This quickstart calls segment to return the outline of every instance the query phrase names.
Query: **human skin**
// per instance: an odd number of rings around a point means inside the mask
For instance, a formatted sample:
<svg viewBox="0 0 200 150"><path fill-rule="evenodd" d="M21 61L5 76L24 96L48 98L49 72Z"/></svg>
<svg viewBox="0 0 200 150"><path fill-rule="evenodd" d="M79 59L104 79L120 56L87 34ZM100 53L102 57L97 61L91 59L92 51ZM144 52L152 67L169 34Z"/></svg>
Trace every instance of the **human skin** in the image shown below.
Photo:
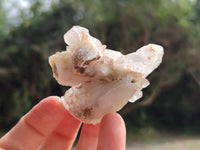
<svg viewBox="0 0 200 150"><path fill-rule="evenodd" d="M81 124L81 122L72 116L64 107L59 97L53 96L44 99L38 104L31 109L26 115L22 117L16 125L6 134L0 139L0 149L11 150L56 150L70 150L74 142ZM124 122L120 115L116 113L112 113L104 116L102 120L99 124L95 125L87 124L83 124L79 140L77 145L76 150L125 150L126 136L126 131Z"/></svg>

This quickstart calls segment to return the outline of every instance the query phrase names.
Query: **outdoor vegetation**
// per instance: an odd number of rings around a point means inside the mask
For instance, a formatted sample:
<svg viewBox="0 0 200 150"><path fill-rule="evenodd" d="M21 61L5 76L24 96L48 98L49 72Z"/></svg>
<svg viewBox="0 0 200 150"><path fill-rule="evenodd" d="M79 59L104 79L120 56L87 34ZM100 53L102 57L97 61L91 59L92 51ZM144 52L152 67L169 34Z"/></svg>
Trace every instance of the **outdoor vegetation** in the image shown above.
<svg viewBox="0 0 200 150"><path fill-rule="evenodd" d="M162 45L165 51L163 62L148 78L151 83L144 91L144 97L135 103L130 103L123 108L120 112L126 123L128 134L134 133L141 133L141 130L146 129L157 131L177 132L195 134L200 133L200 28L200 0L65 0L49 1L45 0L44 3L38 0L29 2L30 7L22 8L15 1L9 0L12 5L9 9L5 7L6 0L1 0L0 3L0 131L5 132L9 130L21 117L43 98L52 95L62 96L67 88L59 85L53 77L51 69L48 63L48 57L57 51L64 51L66 46L63 39L64 33L74 25L80 25L88 28L91 34L98 39L110 49L118 50L124 54L132 52L144 45L150 43L156 43ZM14 8L18 10L18 14L13 18L7 15Z"/></svg>

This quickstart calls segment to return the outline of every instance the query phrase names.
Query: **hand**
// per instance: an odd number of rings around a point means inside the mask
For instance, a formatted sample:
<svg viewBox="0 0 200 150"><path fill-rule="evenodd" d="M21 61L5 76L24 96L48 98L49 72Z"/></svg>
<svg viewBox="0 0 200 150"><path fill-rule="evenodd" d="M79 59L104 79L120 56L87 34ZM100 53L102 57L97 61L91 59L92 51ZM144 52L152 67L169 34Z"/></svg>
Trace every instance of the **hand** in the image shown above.
<svg viewBox="0 0 200 150"><path fill-rule="evenodd" d="M0 140L0 149L2 148L6 150L67 150L71 149L81 124L81 122L68 113L64 107L62 103L58 97L53 96L47 98L43 100L33 108L33 109L20 119L20 121L4 136ZM76 150L125 150L125 138L126 134L124 120L116 113L106 115L102 120L101 123L96 125L84 124L83 125L79 140L77 146Z"/></svg>

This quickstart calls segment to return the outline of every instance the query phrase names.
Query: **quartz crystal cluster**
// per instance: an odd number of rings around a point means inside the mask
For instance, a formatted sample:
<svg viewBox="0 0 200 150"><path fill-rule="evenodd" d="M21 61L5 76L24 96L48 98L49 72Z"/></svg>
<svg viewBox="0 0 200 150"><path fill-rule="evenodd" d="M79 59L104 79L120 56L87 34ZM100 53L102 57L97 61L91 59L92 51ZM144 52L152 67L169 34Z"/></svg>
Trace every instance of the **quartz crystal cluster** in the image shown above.
<svg viewBox="0 0 200 150"><path fill-rule="evenodd" d="M62 52L58 52L49 57L49 62L52 68L54 76L58 83L65 86L72 86L65 94L61 99L66 109L74 116L83 122L95 124L101 121L102 117L106 114L118 111L128 102L133 102L142 97L142 92L141 90L149 85L149 81L145 78L161 63L163 54L163 49L161 46L154 44L150 44L143 47L134 52L127 55L124 55L119 52L113 50L107 49L105 45L102 45L100 41L90 35L88 29L78 26L74 26L64 35L64 39L67 45L67 50Z"/></svg>

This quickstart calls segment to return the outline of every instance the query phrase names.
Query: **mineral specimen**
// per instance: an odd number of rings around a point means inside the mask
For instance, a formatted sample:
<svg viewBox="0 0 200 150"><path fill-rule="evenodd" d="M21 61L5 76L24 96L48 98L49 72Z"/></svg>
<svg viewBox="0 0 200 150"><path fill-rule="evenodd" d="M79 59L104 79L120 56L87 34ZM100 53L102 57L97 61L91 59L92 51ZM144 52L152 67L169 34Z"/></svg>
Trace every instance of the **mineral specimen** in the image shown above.
<svg viewBox="0 0 200 150"><path fill-rule="evenodd" d="M163 49L161 46L154 44L147 45L134 52L127 55L124 55L119 52L107 49L105 45L102 45L100 41L90 35L88 29L78 26L74 26L64 35L64 39L67 45L67 51L59 52L49 57L49 62L52 68L54 76L58 83L65 86L72 86L65 94L61 99L66 109L74 116L83 122L95 124L101 121L102 117L106 114L113 112L119 111L128 101L133 102L142 97L142 89L150 84L146 78L154 69L158 67L162 60L163 53Z"/></svg>

